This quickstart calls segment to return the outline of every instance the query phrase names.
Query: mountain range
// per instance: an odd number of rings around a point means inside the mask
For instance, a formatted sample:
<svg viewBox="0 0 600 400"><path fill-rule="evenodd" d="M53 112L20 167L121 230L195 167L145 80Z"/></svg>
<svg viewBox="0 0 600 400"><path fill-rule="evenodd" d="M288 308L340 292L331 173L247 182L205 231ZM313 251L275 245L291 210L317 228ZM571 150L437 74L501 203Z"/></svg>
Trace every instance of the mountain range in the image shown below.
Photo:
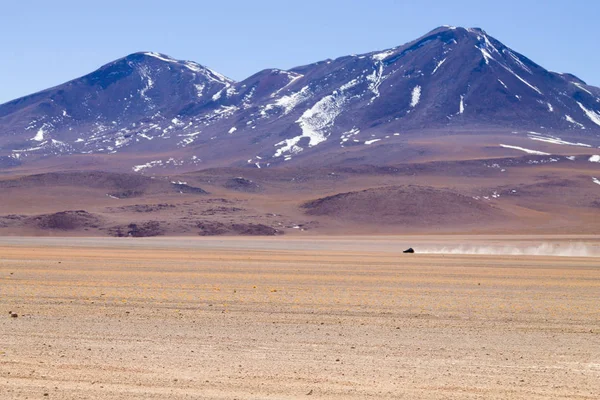
<svg viewBox="0 0 600 400"><path fill-rule="evenodd" d="M85 76L47 90L0 105L0 156L5 167L60 157L62 165L67 155L122 155L113 158L120 169L146 172L167 167L188 170L218 166L270 167L288 163L303 165L323 164L327 160L344 163L360 160L384 164L406 156L412 149L400 149L413 132L425 137L441 133L513 133L526 137L532 132L597 147L600 143L600 89L587 84L573 75L551 72L508 47L478 28L469 29L444 26L436 29L414 41L392 49L322 61L288 70L265 69L238 83L196 62L179 61L162 54L147 52L136 53L110 63Z"/></svg>
<svg viewBox="0 0 600 400"><path fill-rule="evenodd" d="M479 29L444 26L396 48L317 62L288 70L266 69L238 82L195 62L175 60L167 55L149 52L131 54L73 81L0 105L0 234L135 236L176 235L220 235L456 233L597 233L600 226L600 90L569 74L551 72Z"/></svg>

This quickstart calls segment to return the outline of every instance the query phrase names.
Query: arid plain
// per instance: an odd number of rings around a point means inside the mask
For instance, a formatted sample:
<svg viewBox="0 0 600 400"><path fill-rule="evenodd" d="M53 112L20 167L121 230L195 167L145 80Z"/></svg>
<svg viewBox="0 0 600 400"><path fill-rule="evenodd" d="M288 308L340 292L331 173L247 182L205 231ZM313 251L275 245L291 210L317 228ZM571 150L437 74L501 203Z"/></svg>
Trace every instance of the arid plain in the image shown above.
<svg viewBox="0 0 600 400"><path fill-rule="evenodd" d="M0 399L239 399L351 398L428 399L600 399L600 244L598 236L452 236L382 237L172 238L120 239L108 238L0 238ZM497 254L419 254L420 250L444 249L447 253L465 244ZM502 255L507 249L552 251L559 256ZM407 246L413 246L418 254L401 254Z"/></svg>

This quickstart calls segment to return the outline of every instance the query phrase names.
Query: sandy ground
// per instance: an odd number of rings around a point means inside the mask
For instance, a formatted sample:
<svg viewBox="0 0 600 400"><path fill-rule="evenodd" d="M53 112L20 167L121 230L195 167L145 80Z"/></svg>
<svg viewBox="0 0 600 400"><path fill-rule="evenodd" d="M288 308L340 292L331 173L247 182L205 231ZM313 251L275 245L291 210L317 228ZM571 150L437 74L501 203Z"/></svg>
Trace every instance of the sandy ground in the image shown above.
<svg viewBox="0 0 600 400"><path fill-rule="evenodd" d="M308 398L333 399L549 399L600 399L600 258L531 256L400 254L409 238L372 238L248 239L120 239L0 238L0 399L285 399ZM414 246L453 244L465 242L522 246L535 240L527 237L423 237L410 241ZM598 237L546 237L545 242L586 242L597 247Z"/></svg>

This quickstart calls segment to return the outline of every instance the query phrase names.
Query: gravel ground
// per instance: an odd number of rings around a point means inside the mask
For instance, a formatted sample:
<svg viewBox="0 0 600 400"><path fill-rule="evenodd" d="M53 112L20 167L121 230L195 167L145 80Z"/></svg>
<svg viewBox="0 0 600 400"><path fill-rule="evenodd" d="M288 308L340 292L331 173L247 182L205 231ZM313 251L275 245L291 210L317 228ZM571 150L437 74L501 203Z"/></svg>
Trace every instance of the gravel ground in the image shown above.
<svg viewBox="0 0 600 400"><path fill-rule="evenodd" d="M408 237L281 239L148 239L0 238L0 399L285 399L308 398L331 399L549 399L600 399L600 258L496 255L419 254L419 246L454 246L465 241L511 247L536 242L539 238L515 237ZM596 237L548 237L543 240L555 244L587 241L590 246L598 246ZM406 245L414 246L418 254L402 255Z"/></svg>

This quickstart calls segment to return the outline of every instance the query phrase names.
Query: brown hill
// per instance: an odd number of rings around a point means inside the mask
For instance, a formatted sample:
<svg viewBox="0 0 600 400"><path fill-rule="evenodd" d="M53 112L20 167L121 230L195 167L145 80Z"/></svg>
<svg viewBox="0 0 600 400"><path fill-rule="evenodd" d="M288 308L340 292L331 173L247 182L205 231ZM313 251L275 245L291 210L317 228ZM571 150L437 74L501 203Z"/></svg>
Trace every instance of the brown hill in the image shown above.
<svg viewBox="0 0 600 400"><path fill-rule="evenodd" d="M377 188L337 194L307 202L302 205L308 215L334 217L341 220L368 224L387 225L425 226L446 225L461 226L480 223L484 220L497 221L505 215L503 211L491 205L451 191L422 186L408 185Z"/></svg>

